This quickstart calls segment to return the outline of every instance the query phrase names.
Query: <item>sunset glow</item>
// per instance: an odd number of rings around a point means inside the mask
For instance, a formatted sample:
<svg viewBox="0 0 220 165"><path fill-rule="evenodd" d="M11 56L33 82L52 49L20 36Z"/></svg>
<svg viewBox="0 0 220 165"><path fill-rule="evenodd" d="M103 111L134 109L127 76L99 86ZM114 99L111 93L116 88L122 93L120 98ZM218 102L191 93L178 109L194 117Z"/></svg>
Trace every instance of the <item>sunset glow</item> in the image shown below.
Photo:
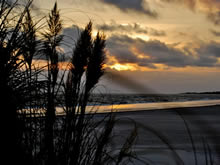
<svg viewBox="0 0 220 165"><path fill-rule="evenodd" d="M173 79L178 80L178 74L192 72L195 76L184 74L183 78L192 83L197 82L201 85L201 81L196 80L197 75L202 69L203 79L209 79L211 83L206 83L206 89L219 89L218 83L220 83L219 73L220 67L219 55L220 49L220 17L219 13L220 9L220 1L212 0L155 0L130 0L129 2L120 0L116 1L110 0L94 0L92 3L88 0L80 1L66 0L59 0L58 5L64 18L63 22L64 26L63 34L70 37L64 37L65 41L60 50L62 52L71 52L74 45L65 43L75 43L78 37L80 32L90 20L93 22L93 37L98 31L106 34L106 53L107 55L105 67L120 72L128 71L129 72L139 72L140 74L150 72L157 72L161 73L168 72L172 72ZM35 0L33 4L39 8L36 12L36 16L46 14L56 0L50 1ZM173 84L173 86L179 86L175 82L165 78L166 84ZM168 91L172 91L174 89L164 85L163 89L170 88ZM195 90L203 91L204 85L200 87ZM215 76L210 77L209 72L215 72ZM187 90L187 86L180 91L175 92L179 92ZM138 79L138 73L135 79ZM147 82L147 78L143 82Z"/></svg>
<svg viewBox="0 0 220 165"><path fill-rule="evenodd" d="M5 164L38 165L111 165L140 164L215 165L220 164L220 124L219 120L220 112L220 0L0 0L0 90L3 116L6 120L2 134L6 147L2 150L6 157Z"/></svg>
<svg viewBox="0 0 220 165"><path fill-rule="evenodd" d="M112 69L115 69L119 71L127 70L131 70L132 71L137 70L134 66L127 64L121 64L117 63L109 67Z"/></svg>

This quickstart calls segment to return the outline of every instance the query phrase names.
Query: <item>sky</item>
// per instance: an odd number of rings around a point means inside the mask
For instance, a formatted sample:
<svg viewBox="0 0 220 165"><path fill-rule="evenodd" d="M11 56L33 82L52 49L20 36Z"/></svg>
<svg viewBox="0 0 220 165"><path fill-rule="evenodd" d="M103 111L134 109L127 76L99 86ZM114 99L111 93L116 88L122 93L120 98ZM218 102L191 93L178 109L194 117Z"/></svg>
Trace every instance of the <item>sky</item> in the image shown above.
<svg viewBox="0 0 220 165"><path fill-rule="evenodd" d="M220 90L220 0L57 0L64 26L63 34L68 37L63 38L69 43L74 43L79 35L79 31L91 20L93 23L93 33L94 35L99 31L103 32L107 37L106 46L106 70L107 74L101 80L99 87L107 92L120 93L146 93L150 91L161 93L201 92L204 91L215 91ZM53 6L55 1L51 0L35 0L33 6L34 11L38 15L42 15L48 12ZM64 52L71 52L71 46L63 46Z"/></svg>

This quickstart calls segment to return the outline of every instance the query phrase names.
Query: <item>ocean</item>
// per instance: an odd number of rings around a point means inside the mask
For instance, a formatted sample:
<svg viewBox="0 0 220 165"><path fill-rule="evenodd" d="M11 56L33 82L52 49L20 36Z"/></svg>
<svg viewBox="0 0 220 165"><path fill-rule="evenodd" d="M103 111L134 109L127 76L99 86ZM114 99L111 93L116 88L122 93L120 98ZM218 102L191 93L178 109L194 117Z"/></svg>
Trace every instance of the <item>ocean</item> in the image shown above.
<svg viewBox="0 0 220 165"><path fill-rule="evenodd" d="M146 103L150 103L169 102L182 102L189 101L208 100L219 100L220 98L220 93L216 93L210 94L203 93L199 94L195 93L186 93L182 94L94 94L90 97L89 102L88 104L91 105L98 105L96 104L102 105L129 104Z"/></svg>
<svg viewBox="0 0 220 165"><path fill-rule="evenodd" d="M88 102L86 109L87 113L93 112L100 113L105 113L114 111L115 112L126 112L133 111L150 110L167 109L171 108L192 107L209 106L216 105L220 105L220 94L159 94L122 94L92 94ZM56 115L65 115L64 108L58 105L56 107ZM44 113L46 109L35 109L35 113ZM29 108L23 110L27 113L29 112ZM60 97L61 102L65 103L62 97Z"/></svg>
<svg viewBox="0 0 220 165"><path fill-rule="evenodd" d="M113 112L111 111L118 112L138 111L143 110L149 110L166 109L170 108L193 107L207 106L216 105L220 105L220 94L159 94L124 94L94 94L90 97L86 111L88 113L93 112L102 113ZM57 106L56 111L57 109L57 114L63 115L63 108Z"/></svg>

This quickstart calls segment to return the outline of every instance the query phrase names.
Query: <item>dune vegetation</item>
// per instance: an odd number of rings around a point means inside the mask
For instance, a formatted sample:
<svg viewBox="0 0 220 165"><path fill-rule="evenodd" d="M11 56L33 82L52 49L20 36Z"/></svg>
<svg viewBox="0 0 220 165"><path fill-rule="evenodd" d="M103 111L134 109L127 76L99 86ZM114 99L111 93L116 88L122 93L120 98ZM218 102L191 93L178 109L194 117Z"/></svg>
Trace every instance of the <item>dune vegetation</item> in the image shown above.
<svg viewBox="0 0 220 165"><path fill-rule="evenodd" d="M47 16L37 20L32 17L31 7L32 1L29 1L24 5L17 3L20 1L11 2L4 0L0 2L0 55L0 88L3 107L2 111L4 117L8 118L5 129L4 137L7 142L7 148L3 151L12 158L6 161L10 161L16 162L16 164L43 164L49 165L88 164L94 165L103 164L120 164L130 156L130 148L136 136L135 129L125 142L120 151L116 152L111 151L109 147L115 122L114 115L110 113L102 119L98 121L94 121L94 113L90 113L86 114L85 109L90 95L101 77L104 73L105 53L105 35L98 32L94 39L92 36L92 24L90 21L81 33L76 43L67 43L74 45L71 60L67 61L66 70L60 68L61 57L64 56L64 52L58 50L63 40L62 27L62 21L59 10L56 2ZM56 116L56 106L62 107L65 113L63 116ZM59 94L65 98L64 102L59 100ZM43 58L45 65L41 65Z"/></svg>

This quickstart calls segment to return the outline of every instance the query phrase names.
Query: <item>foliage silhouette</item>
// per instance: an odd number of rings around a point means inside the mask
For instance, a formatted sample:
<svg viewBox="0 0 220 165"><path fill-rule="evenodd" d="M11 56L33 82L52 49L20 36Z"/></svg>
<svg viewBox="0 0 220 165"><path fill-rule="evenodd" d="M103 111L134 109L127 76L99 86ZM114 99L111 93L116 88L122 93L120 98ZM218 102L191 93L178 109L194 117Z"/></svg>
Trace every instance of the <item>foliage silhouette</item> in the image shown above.
<svg viewBox="0 0 220 165"><path fill-rule="evenodd" d="M19 5L17 1L9 3L5 0L0 0L0 87L2 102L2 115L8 119L3 136L7 146L4 150L5 154L15 159L7 160L9 164L15 163L32 165L67 165L74 164L79 165L126 164L129 159L137 159L132 151L137 135L137 125L134 123L134 128L121 146L119 151L112 150L110 142L114 139L113 132L117 122L114 113L110 113L98 118L96 112L88 112L86 107L93 90L96 86L105 71L103 66L105 62L105 46L106 40L104 35L98 32L95 38L92 37L92 24L90 21L81 33L72 52L72 58L68 65L70 68L63 73L59 73L59 57L61 53L58 49L63 39L62 32L62 22L56 2L46 21L47 28L42 32L37 27L39 22L34 22L31 13L30 7L32 3L31 0L24 6ZM141 126L145 129L153 133L163 141L170 149L173 153L175 159L182 163L177 154L169 143L168 140L159 133L149 127ZM204 141L204 151L206 154L206 164L214 164L212 158L210 146ZM39 55L45 57L47 66L40 67L35 64ZM56 106L62 107L65 113L63 116L56 115ZM124 81L129 86L135 86L135 83L124 77ZM60 96L64 96L64 103ZM189 127L188 129L189 136L191 134ZM183 118L186 128L187 124ZM38 32L42 36L37 36Z"/></svg>
<svg viewBox="0 0 220 165"><path fill-rule="evenodd" d="M106 162L112 163L112 157L108 154L109 146L115 122L114 114L108 114L102 119L97 121L95 118L95 113L86 114L86 106L93 89L98 82L100 78L104 73L105 47L105 36L99 33L92 39L92 24L90 21L81 34L73 51L72 59L69 64L71 68L65 72L59 74L59 57L60 53L58 49L63 38L62 34L62 23L56 2L46 21L47 27L43 33L37 28L38 24L33 21L31 14L30 7L33 1L28 1L25 6L19 5L17 1L9 3L4 0L0 2L1 7L0 12L1 19L0 26L0 70L1 78L0 85L1 95L3 99L3 107L7 107L3 115L9 118L9 124L5 131L5 139L7 139L9 151L6 153L14 157L18 164L48 164L46 165L54 164L92 164L97 165ZM36 65L38 55L45 56L47 67L40 67ZM65 111L65 115L61 116L56 116L56 108L60 102ZM57 94L63 93L65 97L65 104L63 104ZM124 156L120 156L120 160L114 161L118 164L123 161ZM13 147L17 148L13 154L10 153ZM131 141L135 140L134 136L127 138ZM41 34L40 39L37 33ZM61 74L62 79L58 79ZM21 13L16 11L22 11Z"/></svg>

